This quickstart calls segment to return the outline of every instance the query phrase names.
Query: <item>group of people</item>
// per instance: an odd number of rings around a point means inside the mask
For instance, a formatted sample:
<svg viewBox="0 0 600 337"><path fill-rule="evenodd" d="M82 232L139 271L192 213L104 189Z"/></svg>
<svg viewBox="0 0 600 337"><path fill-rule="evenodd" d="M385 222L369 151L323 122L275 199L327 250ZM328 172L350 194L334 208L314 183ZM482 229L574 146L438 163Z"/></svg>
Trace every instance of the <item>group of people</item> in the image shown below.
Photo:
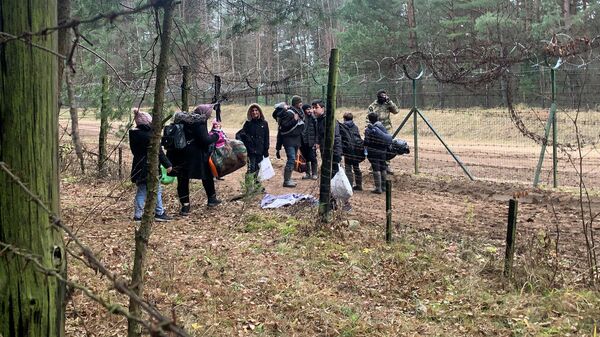
<svg viewBox="0 0 600 337"><path fill-rule="evenodd" d="M206 126L214 108L214 104L201 104L190 112L177 112L174 116L174 123L183 125L186 143L183 149L168 149L166 155L161 147L159 151L159 160L169 176L177 177L177 194L181 205L180 216L187 216L190 212L190 179L201 179L207 198L207 207L214 207L221 203L216 194L214 178L209 167L209 158L214 147L224 146L227 138L218 121L213 121L210 132ZM364 144L351 112L344 113L343 123L335 123L332 170L331 178L339 171L339 165L343 157L346 174L354 190L362 191L362 173L358 164L366 157L372 166L374 185L373 193L382 193L385 187L384 183L388 169L386 157L387 146L392 142L390 113L397 114L399 110L382 89L377 93L377 100L369 106L368 121L364 134ZM292 178L298 152L306 159L306 170L302 179L318 180L318 169L317 150L323 156L325 141L325 103L321 100L315 100L308 104L303 104L301 96L293 96L289 106L284 102L276 104L272 116L277 122L276 158L281 159L280 150L284 148L286 159L283 174L283 187L295 188L297 184ZM130 146L133 156L131 180L137 187L134 205L134 220L140 222L147 193L148 149L152 132L152 115L134 108L135 127L129 131ZM243 142L247 150L248 160L246 174L260 184L257 177L261 161L269 156L270 138L269 127L261 107L254 102L248 108L246 121L235 137ZM161 188L159 183L155 215L155 221L168 221L172 219L165 211L162 203ZM160 168L157 168L157 180L160 175ZM346 145L350 144L361 144L354 147Z"/></svg>

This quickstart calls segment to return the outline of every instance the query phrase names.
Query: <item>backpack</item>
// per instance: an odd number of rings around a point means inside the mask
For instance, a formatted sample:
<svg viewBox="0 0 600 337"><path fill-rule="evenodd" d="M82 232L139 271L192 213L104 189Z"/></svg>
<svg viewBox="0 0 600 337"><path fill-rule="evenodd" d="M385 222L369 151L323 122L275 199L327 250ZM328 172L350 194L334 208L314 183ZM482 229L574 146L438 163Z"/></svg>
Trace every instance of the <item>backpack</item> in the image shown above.
<svg viewBox="0 0 600 337"><path fill-rule="evenodd" d="M342 141L342 151L344 156L354 161L360 162L364 161L365 157L364 150L364 143L360 136L361 135L354 135L348 126L338 121L339 128Z"/></svg>
<svg viewBox="0 0 600 337"><path fill-rule="evenodd" d="M166 125L163 130L163 135L161 139L161 144L165 149L170 150L177 149L181 149L185 148L187 144L184 131L184 124L179 124L171 123L173 124Z"/></svg>

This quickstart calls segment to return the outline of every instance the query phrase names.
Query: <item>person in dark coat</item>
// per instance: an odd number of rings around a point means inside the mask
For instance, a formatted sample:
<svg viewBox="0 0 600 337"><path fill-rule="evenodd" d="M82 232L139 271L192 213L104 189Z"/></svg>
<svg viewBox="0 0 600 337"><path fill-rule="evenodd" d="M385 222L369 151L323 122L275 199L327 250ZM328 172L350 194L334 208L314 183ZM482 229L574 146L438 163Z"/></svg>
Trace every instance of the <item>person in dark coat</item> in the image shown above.
<svg viewBox="0 0 600 337"><path fill-rule="evenodd" d="M357 151L364 152L364 147L356 148L356 144L361 142L361 138L360 133L356 125L353 120L353 115L350 111L343 114L343 125L348 131L349 139L347 140L348 144L343 144L345 171L347 177L354 190L362 191L362 173L359 164L361 160L365 160L363 156L359 161ZM348 151L345 150L347 147Z"/></svg>
<svg viewBox="0 0 600 337"><path fill-rule="evenodd" d="M325 105L322 100L316 100L312 102L313 113L316 118L317 124L317 143L322 159L324 154L325 144L326 120ZM335 126L333 151L332 166L331 179L338 172L339 168L339 164L342 158L342 143L340 131L336 121L334 119Z"/></svg>
<svg viewBox="0 0 600 337"><path fill-rule="evenodd" d="M385 127L378 119L378 115L374 112L370 112L368 115L369 122L365 130L364 144L367 150L367 158L371 164L372 168L375 189L371 193L382 194L385 188L384 184L387 179L387 171L386 152L392 141L392 136L387 131Z"/></svg>
<svg viewBox="0 0 600 337"><path fill-rule="evenodd" d="M132 182L137 185L137 190L134 201L134 221L141 221L144 206L147 194L148 156L148 149L152 133L151 122L152 124L152 116L146 112L142 112L137 109L133 109L136 127L129 130L129 134L130 148L133 155L133 159L130 177ZM157 197L155 211L155 221L168 221L172 219L164 210L162 199L162 191L159 180L157 188ZM172 168L172 164L165 155L161 147L159 149L159 166L157 169L157 179L161 174L160 167L161 163L167 170L167 172L171 172Z"/></svg>
<svg viewBox="0 0 600 337"><path fill-rule="evenodd" d="M189 185L190 179L201 179L207 196L207 206L212 207L217 205L222 202L217 198L214 183L214 178L210 170L208 162L210 157L210 147L217 141L219 136L216 134L209 135L207 128L207 121L210 117L213 108L213 104L203 104L196 107L193 112L177 112L174 116L174 123L179 123L184 125L185 138L187 142L187 146L183 149L175 149L167 151L167 156L173 164L173 171L169 174L177 177L177 190L179 199L182 206L180 214L184 216L188 215L190 211Z"/></svg>
<svg viewBox="0 0 600 337"><path fill-rule="evenodd" d="M292 173L294 169L297 151L301 144L301 137L304 127L304 123L301 116L292 109L288 108L284 101L275 105L275 110L273 114L276 117L278 125L278 130L276 150L276 155L278 159L281 158L279 152L282 146L284 147L287 159L284 171L284 176L283 187L295 187L296 183L292 179Z"/></svg>
<svg viewBox="0 0 600 337"><path fill-rule="evenodd" d="M304 121L305 125L302 137L301 147L300 149L302 154L306 160L307 170L302 179L309 179L318 180L318 164L316 150L318 142L317 133L317 120L313 113L312 106L308 104L304 104L302 107L304 114Z"/></svg>
<svg viewBox="0 0 600 337"><path fill-rule="evenodd" d="M249 106L247 113L247 119L242 128L240 135L242 141L246 147L248 155L248 168L247 175L252 175L252 177L258 186L257 173L260 168L260 163L264 157L270 156L268 152L270 143L269 134L269 129L268 124L264 117L261 107L258 104L254 103Z"/></svg>

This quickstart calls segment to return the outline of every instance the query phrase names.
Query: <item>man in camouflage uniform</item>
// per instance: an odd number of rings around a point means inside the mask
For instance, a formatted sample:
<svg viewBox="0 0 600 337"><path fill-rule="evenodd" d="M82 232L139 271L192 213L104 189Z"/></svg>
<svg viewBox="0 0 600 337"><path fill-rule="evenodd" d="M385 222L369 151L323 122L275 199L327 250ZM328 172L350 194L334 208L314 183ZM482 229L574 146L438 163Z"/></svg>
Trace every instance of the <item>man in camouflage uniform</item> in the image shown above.
<svg viewBox="0 0 600 337"><path fill-rule="evenodd" d="M398 108L393 101L391 101L385 90L382 89L377 92L377 99L373 103L369 105L368 109L368 113L375 112L378 116L378 120L382 122L388 132L391 134L396 130L392 130L392 126L390 118L390 113L396 114L399 113Z"/></svg>
<svg viewBox="0 0 600 337"><path fill-rule="evenodd" d="M398 107L390 99L387 93L384 89L380 89L377 93L377 99L368 107L368 111L367 115L372 112L376 113L378 116L378 121L380 121L388 132L389 134L393 134L392 126L390 118L390 113L397 114L399 113ZM387 164L386 167L387 174L392 175L394 174L390 167L389 161L386 161ZM367 125L369 122L368 117L367 119Z"/></svg>

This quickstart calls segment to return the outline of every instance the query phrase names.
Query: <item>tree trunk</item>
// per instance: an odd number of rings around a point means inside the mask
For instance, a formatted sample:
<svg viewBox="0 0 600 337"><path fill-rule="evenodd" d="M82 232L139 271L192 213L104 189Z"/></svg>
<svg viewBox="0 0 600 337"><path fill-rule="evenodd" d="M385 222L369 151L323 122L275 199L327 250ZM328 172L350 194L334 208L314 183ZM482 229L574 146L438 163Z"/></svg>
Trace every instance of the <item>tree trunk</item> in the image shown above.
<svg viewBox="0 0 600 337"><path fill-rule="evenodd" d="M65 77L65 80L67 92L68 102L70 112L71 122L71 135L72 141L74 145L76 154L80 163L81 172L85 174L85 169L83 149L79 132L78 121L78 112L77 108L75 104L72 83L70 74L68 70L64 73Z"/></svg>
<svg viewBox="0 0 600 337"><path fill-rule="evenodd" d="M329 63L328 88L326 106L325 142L324 147L321 170L320 196L319 201L319 213L322 222L331 222L331 207L330 202L332 163L336 119L335 121L336 97L338 72L339 52L337 49L332 49Z"/></svg>
<svg viewBox="0 0 600 337"><path fill-rule="evenodd" d="M11 252L18 248L34 257L45 268L66 276L66 259L61 232L54 227L48 213L29 196L21 186L16 183L7 170L12 171L32 193L38 196L55 215L59 215L58 144L58 61L56 56L39 48L32 47L27 41L14 40L0 46L0 166L0 242L3 247L0 257L0 336L64 336L64 284L55 277L44 275L37 270L35 265L24 258ZM56 0L1 0L0 5L0 30L17 36L26 31L36 32L46 27L56 26L57 7ZM57 35L51 34L44 36L32 36L31 41L34 45L57 51Z"/></svg>
<svg viewBox="0 0 600 337"><path fill-rule="evenodd" d="M190 67L186 65L185 65L181 67L182 73L181 95L182 103L182 111L189 111L189 96L190 86L189 82L190 78Z"/></svg>
<svg viewBox="0 0 600 337"><path fill-rule="evenodd" d="M415 9L414 4L414 0L407 0L407 13L409 33L409 48L412 53L418 50L418 46L416 28Z"/></svg>
<svg viewBox="0 0 600 337"><path fill-rule="evenodd" d="M71 44L69 40L70 35L68 29L59 29L58 32L58 47L57 52L63 56L67 57L70 50ZM58 0L57 6L57 20L59 25L65 22L70 18L70 14L71 0ZM59 92L62 87L62 83L63 73L65 65L66 59L62 60L58 59L58 87Z"/></svg>
<svg viewBox="0 0 600 337"><path fill-rule="evenodd" d="M571 15L570 8L570 1L572 0L563 0L563 6L562 11L563 9L563 14L564 26L567 28L569 28L571 24L571 20L570 15Z"/></svg>
<svg viewBox="0 0 600 337"><path fill-rule="evenodd" d="M154 211L157 198L158 179L157 178L157 169L159 164L158 157L162 125L165 85L168 68L168 64L172 27L172 23L174 8L173 0L169 0L163 7L164 11L161 37L161 46L157 71L153 106L152 135L148 151L148 160L147 195L141 223L135 234L135 250L131 286L134 293L141 297L143 292L146 253L154 219ZM139 337L141 333L138 323L132 320L128 320L128 337ZM132 315L136 317L141 317L139 304L130 299L129 306L129 310Z"/></svg>
<svg viewBox="0 0 600 337"><path fill-rule="evenodd" d="M98 156L98 175L102 177L106 176L106 157L107 153L106 148L108 128L109 106L109 101L108 97L109 93L109 77L105 75L102 78L102 95L101 100L100 123L99 143Z"/></svg>

